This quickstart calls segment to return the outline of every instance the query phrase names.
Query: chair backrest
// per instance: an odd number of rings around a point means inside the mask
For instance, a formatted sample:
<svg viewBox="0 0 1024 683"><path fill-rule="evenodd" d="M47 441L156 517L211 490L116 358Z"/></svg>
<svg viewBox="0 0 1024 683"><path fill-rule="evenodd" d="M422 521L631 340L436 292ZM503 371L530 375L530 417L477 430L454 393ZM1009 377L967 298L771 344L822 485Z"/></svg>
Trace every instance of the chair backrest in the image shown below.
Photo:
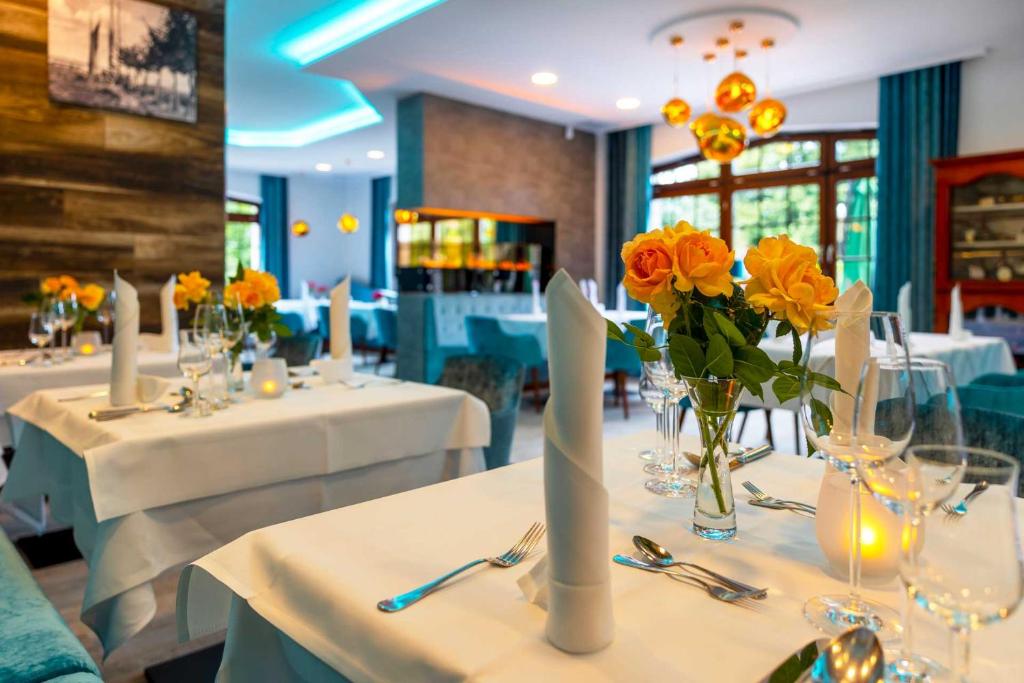
<svg viewBox="0 0 1024 683"><path fill-rule="evenodd" d="M362 317L354 315L350 315L350 333L351 341L354 346L358 346L365 345L367 341L369 325L366 319Z"/></svg>
<svg viewBox="0 0 1024 683"><path fill-rule="evenodd" d="M521 363L509 358L485 355L461 355L448 358L438 382L439 385L463 390L477 397L487 405L492 414L518 409L524 378L524 369Z"/></svg>
<svg viewBox="0 0 1024 683"><path fill-rule="evenodd" d="M617 371L622 371L632 376L640 376L642 369L641 363L638 355L635 349L620 342L608 338L606 345L606 371L612 372ZM632 334L629 334L627 339L632 339Z"/></svg>
<svg viewBox="0 0 1024 683"><path fill-rule="evenodd" d="M1024 387L1024 370L1015 374L990 373L978 377L971 381L970 385L981 386L1008 387Z"/></svg>
<svg viewBox="0 0 1024 683"><path fill-rule="evenodd" d="M972 407L962 407L965 445L973 447L984 448L1003 453L1014 458L1024 466L1024 415ZM1017 496L1024 496L1024 477L1018 483Z"/></svg>
<svg viewBox="0 0 1024 683"><path fill-rule="evenodd" d="M274 349L273 356L279 358L285 358L287 366L302 366L307 365L314 359L320 356L322 348L322 339L318 333L308 333L279 338Z"/></svg>
<svg viewBox="0 0 1024 683"><path fill-rule="evenodd" d="M972 384L965 386L961 386L957 388L962 408L977 408L985 410L991 410L1024 416L1024 387L998 386Z"/></svg>
<svg viewBox="0 0 1024 683"><path fill-rule="evenodd" d="M321 336L323 340L330 340L330 306L319 305L317 306L318 314L318 320L317 331Z"/></svg>
<svg viewBox="0 0 1024 683"><path fill-rule="evenodd" d="M377 324L377 340L380 346L393 349L397 347L397 338L398 334L397 330L398 320L397 312L389 308L379 308L374 310L375 319Z"/></svg>
<svg viewBox="0 0 1024 683"><path fill-rule="evenodd" d="M482 354L500 356L505 355L499 352L502 348L505 335L501 329L500 324L495 318L482 316L467 315L464 321L469 350L474 354Z"/></svg>
<svg viewBox="0 0 1024 683"><path fill-rule="evenodd" d="M280 314L281 318L280 322L286 326L291 331L293 335L301 335L305 330L305 323L302 314L295 312L286 312Z"/></svg>

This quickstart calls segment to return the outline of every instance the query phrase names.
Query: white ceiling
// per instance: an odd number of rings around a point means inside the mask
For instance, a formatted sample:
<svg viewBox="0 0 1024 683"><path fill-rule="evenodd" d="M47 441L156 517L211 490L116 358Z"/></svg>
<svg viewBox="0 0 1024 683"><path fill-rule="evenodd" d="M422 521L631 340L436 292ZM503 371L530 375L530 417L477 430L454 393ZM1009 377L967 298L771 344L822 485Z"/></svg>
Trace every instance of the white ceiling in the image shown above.
<svg viewBox="0 0 1024 683"><path fill-rule="evenodd" d="M244 2L228 2L227 35L228 126L276 125L308 112L311 119L330 113L338 78L352 81L384 117L381 123L303 147L281 149L228 147L228 167L274 173L308 172L316 162L333 163L334 172L393 173L395 157L395 101L406 94L425 91L588 130L612 129L658 121L660 105L672 92L672 50L661 41L650 41L657 28L673 18L718 6L722 3L673 0L451 0L301 70L275 57L270 45L285 27L330 4L324 0L251 0ZM791 95L1000 49L1019 40L1024 30L1024 2L1017 0L773 0L766 6L793 15L800 28L772 53L771 82L774 95ZM682 62L680 92L697 110L706 99L704 66L691 56ZM557 72L560 81L552 88L531 85L530 74L543 70ZM633 111L617 111L615 100L627 96L639 98L641 106ZM760 83L763 66L756 50L745 68ZM712 41L713 35L684 35L696 52ZM373 161L365 156L371 148L385 151L385 160ZM723 75L729 63L719 63L717 74Z"/></svg>

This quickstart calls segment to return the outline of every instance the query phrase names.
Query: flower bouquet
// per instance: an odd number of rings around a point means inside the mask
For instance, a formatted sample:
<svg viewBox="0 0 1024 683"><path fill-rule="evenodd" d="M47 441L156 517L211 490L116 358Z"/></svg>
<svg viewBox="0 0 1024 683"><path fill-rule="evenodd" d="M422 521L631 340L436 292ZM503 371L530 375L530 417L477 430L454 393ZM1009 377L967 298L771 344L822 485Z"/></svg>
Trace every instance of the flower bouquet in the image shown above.
<svg viewBox="0 0 1024 683"><path fill-rule="evenodd" d="M821 312L828 310L839 294L832 279L822 273L814 250L791 241L787 235L762 238L757 246L749 250L743 262L751 278L738 282L731 273L735 257L724 241L683 221L672 227L641 234L623 246L621 252L626 271L623 284L629 294L661 315L667 334L667 343L658 347L649 333L628 323L623 330L608 320L608 337L634 347L643 362L657 362L667 350L677 382L683 383L696 414L702 447L694 515L694 531L707 538L724 539L736 535L735 511L728 465L728 437L743 388L763 400L763 384L768 381L780 404L799 396L802 380L841 390L833 378L809 371L801 364L802 350L800 335L822 324ZM772 320L778 321L774 334L793 336L793 358L776 363L757 346ZM822 412L829 407L819 401Z"/></svg>
<svg viewBox="0 0 1024 683"><path fill-rule="evenodd" d="M272 274L239 266L238 272L230 279L224 291L224 301L227 311L238 311L247 332L253 334L258 341L257 348L262 347L268 351L277 337L291 337L291 330L281 322L281 316L272 305L281 298L277 278ZM232 350L236 355L241 350L239 346L238 351Z"/></svg>
<svg viewBox="0 0 1024 683"><path fill-rule="evenodd" d="M106 290L101 286L95 283L81 285L77 279L66 274L44 278L41 282L38 290L29 294L24 297L25 302L37 305L40 309L49 308L59 301L64 302L73 301L77 303L76 316L73 327L76 333L81 331L87 318L95 314L106 296Z"/></svg>

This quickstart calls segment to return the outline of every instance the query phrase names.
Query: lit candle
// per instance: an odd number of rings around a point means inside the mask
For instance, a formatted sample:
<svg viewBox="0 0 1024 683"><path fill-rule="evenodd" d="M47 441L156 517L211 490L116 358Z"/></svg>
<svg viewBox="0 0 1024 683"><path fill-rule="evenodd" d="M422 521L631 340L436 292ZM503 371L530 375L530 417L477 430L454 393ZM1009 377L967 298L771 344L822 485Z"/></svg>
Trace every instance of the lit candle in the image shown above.
<svg viewBox="0 0 1024 683"><path fill-rule="evenodd" d="M101 341L98 332L92 331L78 332L72 340L72 344L78 355L85 356L95 355L100 347Z"/></svg>
<svg viewBox="0 0 1024 683"><path fill-rule="evenodd" d="M278 386L277 382L273 380L265 380L261 386L261 390L264 394L272 396L276 394Z"/></svg>
<svg viewBox="0 0 1024 683"><path fill-rule="evenodd" d="M283 395L287 387L288 378L285 360L280 358L258 359L254 364L250 381L253 389L257 396L264 398L276 398Z"/></svg>
<svg viewBox="0 0 1024 683"><path fill-rule="evenodd" d="M95 348L92 344L88 343L83 343L79 348L79 352L83 355L91 355L95 352Z"/></svg>

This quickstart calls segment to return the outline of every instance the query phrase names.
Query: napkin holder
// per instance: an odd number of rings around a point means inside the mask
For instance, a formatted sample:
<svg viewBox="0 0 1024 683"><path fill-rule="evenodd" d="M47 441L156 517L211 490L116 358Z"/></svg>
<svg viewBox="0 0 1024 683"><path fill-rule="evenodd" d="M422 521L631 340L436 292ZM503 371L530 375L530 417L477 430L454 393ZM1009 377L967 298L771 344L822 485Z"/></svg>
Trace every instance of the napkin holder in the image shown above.
<svg viewBox="0 0 1024 683"><path fill-rule="evenodd" d="M286 361L281 358L265 358L255 361L250 378L251 385L256 395L261 398L278 398L283 395L288 385L288 377Z"/></svg>

